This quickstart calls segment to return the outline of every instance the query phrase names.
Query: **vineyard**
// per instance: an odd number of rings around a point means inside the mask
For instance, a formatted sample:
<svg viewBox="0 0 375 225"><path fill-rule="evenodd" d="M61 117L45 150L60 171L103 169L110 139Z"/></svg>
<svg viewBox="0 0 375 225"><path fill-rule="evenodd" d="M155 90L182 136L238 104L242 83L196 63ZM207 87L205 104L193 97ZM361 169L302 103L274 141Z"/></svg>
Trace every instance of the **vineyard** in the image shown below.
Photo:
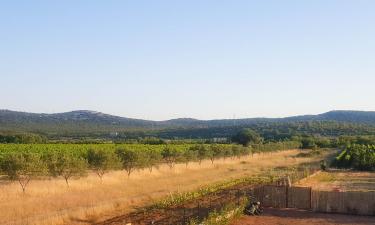
<svg viewBox="0 0 375 225"><path fill-rule="evenodd" d="M212 164L218 159L235 158L262 152L267 152L299 148L300 142L280 142L276 143L270 143L253 145L246 147L238 145L220 144L178 144L156 145L132 144L21 144L4 144L0 145L0 169L4 177L12 181L18 181L24 193L27 186L31 180L35 178L52 177L61 177L65 179L67 185L69 186L69 180L85 176L89 170L93 172L101 179L110 171L115 170L125 170L128 177L136 170L143 169L148 169L151 173L153 169L161 164L166 164L172 169L176 163L184 163L187 167L190 162L200 162L209 158Z"/></svg>
<svg viewBox="0 0 375 225"><path fill-rule="evenodd" d="M347 146L335 159L332 165L341 168L351 168L361 170L367 170L374 171L375 169L375 146L373 145L365 145L353 144Z"/></svg>

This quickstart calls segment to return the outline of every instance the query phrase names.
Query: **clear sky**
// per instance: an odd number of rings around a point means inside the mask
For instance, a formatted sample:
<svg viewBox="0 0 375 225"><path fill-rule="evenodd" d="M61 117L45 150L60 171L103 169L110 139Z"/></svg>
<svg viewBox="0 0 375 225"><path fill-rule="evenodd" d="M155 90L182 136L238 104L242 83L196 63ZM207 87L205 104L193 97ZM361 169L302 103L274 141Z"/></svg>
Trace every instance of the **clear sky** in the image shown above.
<svg viewBox="0 0 375 225"><path fill-rule="evenodd" d="M128 117L159 120L181 117L192 117L202 119L256 117L260 116L275 117L303 114L314 114L336 109L375 110L375 0L345 0L245 1L195 0L182 1L170 0L96 1L92 0L34 1L5 0L0 2L0 108L23 111L52 113L83 109L93 110Z"/></svg>

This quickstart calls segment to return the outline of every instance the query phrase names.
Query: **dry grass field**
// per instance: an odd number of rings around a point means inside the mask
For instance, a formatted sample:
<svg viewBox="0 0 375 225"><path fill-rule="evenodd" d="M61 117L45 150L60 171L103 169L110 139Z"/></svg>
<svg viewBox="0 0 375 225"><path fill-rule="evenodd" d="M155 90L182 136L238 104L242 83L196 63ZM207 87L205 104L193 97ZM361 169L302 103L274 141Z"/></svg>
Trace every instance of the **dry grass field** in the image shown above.
<svg viewBox="0 0 375 225"><path fill-rule="evenodd" d="M333 191L331 190L338 191L375 191L375 172L367 172L345 171L338 170L336 171L322 172L315 174L315 175L302 180L295 185L300 186L308 186L318 190Z"/></svg>
<svg viewBox="0 0 375 225"><path fill-rule="evenodd" d="M182 192L194 190L201 186L223 181L228 179L254 175L275 167L296 165L302 163L320 160L323 156L311 158L305 158L295 157L300 150L289 150L276 153L255 155L251 157L236 159L218 160L212 165L210 161L205 161L200 165L191 162L187 168L181 164L176 165L171 171L167 165L162 165L151 173L147 170L137 171L128 178L123 171L115 171L105 175L102 183L95 174L90 173L88 177L70 181L70 187L66 186L65 181L60 179L44 180L32 180L24 195L18 184L0 181L0 224L88 224L132 210L136 207L143 206L175 192Z"/></svg>

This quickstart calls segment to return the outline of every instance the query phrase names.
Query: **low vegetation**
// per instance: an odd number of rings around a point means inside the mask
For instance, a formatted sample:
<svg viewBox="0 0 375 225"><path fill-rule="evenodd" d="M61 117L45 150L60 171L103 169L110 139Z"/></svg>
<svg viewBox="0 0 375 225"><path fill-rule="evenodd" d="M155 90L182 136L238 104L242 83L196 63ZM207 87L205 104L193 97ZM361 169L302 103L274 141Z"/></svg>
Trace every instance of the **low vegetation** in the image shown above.
<svg viewBox="0 0 375 225"><path fill-rule="evenodd" d="M194 191L182 193L175 193L166 198L161 200L150 206L150 208L160 208L160 209L169 207L188 201L207 195L211 193L217 192L217 191L232 187L239 184L263 184L270 183L276 180L277 176L274 174L268 173L261 176L248 177L235 179L231 179L226 181L211 185L200 188Z"/></svg>
<svg viewBox="0 0 375 225"><path fill-rule="evenodd" d="M187 224L192 225L197 225L201 224L210 225L226 225L230 224L232 220L243 215L243 211L247 203L246 199L241 199L241 202L238 204L234 203L230 203L226 205L219 211L214 211L209 213L207 217L201 222L198 221L198 219L193 219Z"/></svg>

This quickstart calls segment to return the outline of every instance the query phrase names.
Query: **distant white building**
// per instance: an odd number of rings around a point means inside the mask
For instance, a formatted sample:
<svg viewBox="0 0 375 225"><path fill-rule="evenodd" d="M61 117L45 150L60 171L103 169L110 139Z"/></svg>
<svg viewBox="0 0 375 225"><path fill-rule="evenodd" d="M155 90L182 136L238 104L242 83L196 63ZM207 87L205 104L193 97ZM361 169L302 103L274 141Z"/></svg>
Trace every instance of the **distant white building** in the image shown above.
<svg viewBox="0 0 375 225"><path fill-rule="evenodd" d="M118 136L118 132L110 132L110 136L113 137L117 137Z"/></svg>

